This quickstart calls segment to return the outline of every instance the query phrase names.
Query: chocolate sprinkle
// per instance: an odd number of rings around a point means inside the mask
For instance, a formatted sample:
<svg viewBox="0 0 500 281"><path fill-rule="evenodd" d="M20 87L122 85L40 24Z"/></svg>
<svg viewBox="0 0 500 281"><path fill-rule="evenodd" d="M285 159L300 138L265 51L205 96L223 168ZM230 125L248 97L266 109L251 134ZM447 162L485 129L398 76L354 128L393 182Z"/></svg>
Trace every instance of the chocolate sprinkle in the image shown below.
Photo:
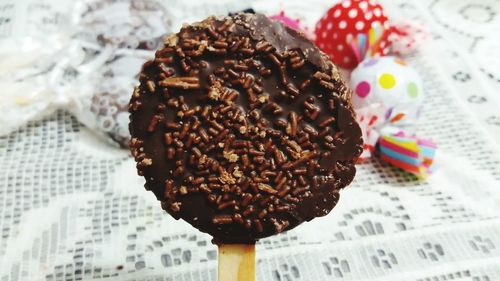
<svg viewBox="0 0 500 281"><path fill-rule="evenodd" d="M138 173L146 178L145 189L153 191L164 209L177 219L182 218L200 230L213 235L215 243L253 243L258 239L291 229L303 222L329 213L339 200L339 191L351 182L355 174L355 163L362 149L361 132L356 122L350 100L351 92L341 79L337 69L318 48L301 34L258 14L240 14L222 18L211 17L199 23L184 26L181 31L166 38L164 48L156 52L155 59L144 64L140 77L140 86L135 89L130 104L131 151L137 163Z"/></svg>

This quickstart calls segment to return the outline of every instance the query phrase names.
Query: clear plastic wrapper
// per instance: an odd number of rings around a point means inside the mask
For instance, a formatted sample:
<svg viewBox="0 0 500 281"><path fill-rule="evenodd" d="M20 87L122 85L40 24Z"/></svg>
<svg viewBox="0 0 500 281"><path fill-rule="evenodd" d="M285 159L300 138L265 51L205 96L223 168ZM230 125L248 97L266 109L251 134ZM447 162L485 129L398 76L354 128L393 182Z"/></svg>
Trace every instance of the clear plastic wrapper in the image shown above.
<svg viewBox="0 0 500 281"><path fill-rule="evenodd" d="M167 34L178 29L184 21L191 21L200 20L209 15L206 9L198 9L181 1L141 0L85 0L77 3L75 11L77 30L74 41L84 52L89 62L76 68L80 76L74 84L74 92L80 93L72 98L69 108L71 113L75 115L79 121L98 134L122 147L126 147L129 141L128 122L128 104L133 87L137 84L139 71L143 63L154 56L154 51L163 44L163 37ZM229 4L222 2L217 5L210 5L212 14L224 14L247 6L243 4ZM80 87L89 84L92 88L81 91ZM187 19L186 11L192 11Z"/></svg>
<svg viewBox="0 0 500 281"><path fill-rule="evenodd" d="M123 147L127 145L129 140L128 121L129 123L128 105L133 87L137 84L138 79L137 75L143 63L149 56L151 52L146 52L121 50L114 53L113 57L109 60L90 78L96 82L92 90L92 94L90 98L85 97L74 102L79 104L74 106L74 112L78 119L83 123L116 142Z"/></svg>
<svg viewBox="0 0 500 281"><path fill-rule="evenodd" d="M89 83L92 87L79 95L71 101L70 111L85 125L99 134L117 143L123 147L127 146L129 138L128 127L128 103L133 87L138 82L137 75L144 61L153 56L154 52L162 43L163 36L172 30L173 17L165 2L156 0L139 1L135 0L90 0L79 2L75 10L77 27L74 41L92 62L76 68L78 71L85 74L73 83L75 87Z"/></svg>
<svg viewBox="0 0 500 281"><path fill-rule="evenodd" d="M28 121L42 117L59 108L66 109L88 128L109 142L124 147L128 144L128 102L133 86L138 82L137 75L143 62L152 57L155 51L161 44L165 35L180 28L183 22L200 20L211 14L225 14L250 7L245 3L233 3L225 0L215 4L187 3L183 1L137 0L111 0L47 1L22 0L17 2L5 0L0 6L0 85L3 90L0 100L0 109L3 113L0 119L3 125L0 129L0 135L5 135L15 130Z"/></svg>
<svg viewBox="0 0 500 281"><path fill-rule="evenodd" d="M71 42L72 27L70 14L74 6L73 2L57 0L52 1L44 0L20 0L16 1L0 1L0 87L2 91L0 98L0 123L0 135L8 134L27 121L49 113L59 104L64 102L62 97L49 86L49 74L59 63L58 57L63 56Z"/></svg>

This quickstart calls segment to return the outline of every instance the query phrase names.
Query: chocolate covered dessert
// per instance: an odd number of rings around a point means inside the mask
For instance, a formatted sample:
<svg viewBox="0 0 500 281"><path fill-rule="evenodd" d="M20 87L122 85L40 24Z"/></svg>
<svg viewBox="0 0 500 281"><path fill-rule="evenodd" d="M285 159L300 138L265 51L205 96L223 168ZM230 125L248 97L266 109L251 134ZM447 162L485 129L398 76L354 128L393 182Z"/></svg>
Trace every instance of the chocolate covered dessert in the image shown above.
<svg viewBox="0 0 500 281"><path fill-rule="evenodd" d="M154 59L145 63L140 76L140 86L135 88L130 104L131 151L136 161L139 174L146 178L146 190L151 190L161 202L162 208L175 218L182 218L198 229L213 236L216 243L253 243L258 239L292 229L301 223L329 213L339 200L339 191L351 182L355 174L355 163L362 150L361 132L355 118L350 99L351 92L342 80L337 69L319 49L301 34L259 14L239 14L222 18L211 17L201 22L184 26L179 33L167 37L163 48L157 51Z"/></svg>

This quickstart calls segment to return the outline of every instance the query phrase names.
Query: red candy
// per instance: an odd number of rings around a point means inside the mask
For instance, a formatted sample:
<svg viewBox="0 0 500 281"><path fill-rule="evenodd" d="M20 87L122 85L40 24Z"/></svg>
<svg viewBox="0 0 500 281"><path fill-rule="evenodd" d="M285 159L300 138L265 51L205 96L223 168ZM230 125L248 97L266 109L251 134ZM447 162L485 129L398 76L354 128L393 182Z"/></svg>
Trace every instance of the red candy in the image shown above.
<svg viewBox="0 0 500 281"><path fill-rule="evenodd" d="M351 69L357 66L358 62L353 51L349 45L347 38L349 34L355 37L360 33L368 34L369 29L373 26L378 25L384 29L384 34L379 42L377 54L383 55L387 54L391 43L388 38L391 32L388 20L384 13L381 5L370 0L345 0L331 7L317 24L315 30L316 39L315 43L322 51L329 55L331 60L337 65L341 67Z"/></svg>

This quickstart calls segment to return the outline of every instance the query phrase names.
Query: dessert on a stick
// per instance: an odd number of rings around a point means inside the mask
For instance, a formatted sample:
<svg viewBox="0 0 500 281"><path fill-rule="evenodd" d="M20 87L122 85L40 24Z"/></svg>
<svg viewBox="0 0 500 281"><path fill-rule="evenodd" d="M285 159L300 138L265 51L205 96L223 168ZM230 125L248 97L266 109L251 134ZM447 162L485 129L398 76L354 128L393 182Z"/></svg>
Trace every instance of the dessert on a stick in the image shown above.
<svg viewBox="0 0 500 281"><path fill-rule="evenodd" d="M146 178L145 187L156 195L163 209L177 219L181 218L201 231L212 235L220 250L220 280L253 280L254 243L259 239L292 229L305 221L328 214L339 200L339 191L351 182L355 174L354 164L362 150L361 132L355 118L351 103L351 92L340 77L338 70L316 46L301 34L260 14L240 14L227 17L210 17L201 22L184 26L179 33L167 36L164 47L156 52L155 58L145 63L140 75L140 86L135 88L130 103L131 152L137 163L138 173ZM235 261L237 256L244 268L225 265L227 260ZM228 277L225 272L235 268L236 276Z"/></svg>

